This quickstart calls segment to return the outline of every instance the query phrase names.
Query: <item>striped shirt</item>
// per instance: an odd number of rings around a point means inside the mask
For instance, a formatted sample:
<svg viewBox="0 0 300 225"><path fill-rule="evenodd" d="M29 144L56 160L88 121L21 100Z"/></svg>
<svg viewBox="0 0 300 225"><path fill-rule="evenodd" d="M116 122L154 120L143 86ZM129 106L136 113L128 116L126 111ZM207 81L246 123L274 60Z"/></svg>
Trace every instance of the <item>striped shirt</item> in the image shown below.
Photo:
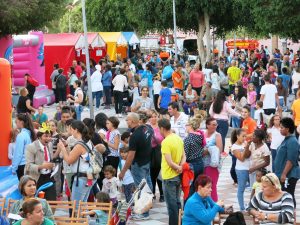
<svg viewBox="0 0 300 225"><path fill-rule="evenodd" d="M249 204L248 210L254 209L264 213L267 214L277 214L278 216L278 222L276 223L269 221L261 221L260 224L270 225L281 224L293 224L294 220L294 205L292 195L286 192L285 191L281 198L276 201L272 202L269 202L265 200L263 196L263 192L260 192L254 196L251 200Z"/></svg>

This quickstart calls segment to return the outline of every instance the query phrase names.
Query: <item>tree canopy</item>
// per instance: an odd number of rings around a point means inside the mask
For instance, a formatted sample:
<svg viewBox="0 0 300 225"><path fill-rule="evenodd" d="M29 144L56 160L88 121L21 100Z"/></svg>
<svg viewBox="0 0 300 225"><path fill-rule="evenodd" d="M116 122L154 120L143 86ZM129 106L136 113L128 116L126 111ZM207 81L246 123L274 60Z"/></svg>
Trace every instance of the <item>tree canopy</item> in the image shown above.
<svg viewBox="0 0 300 225"><path fill-rule="evenodd" d="M16 34L36 29L41 29L48 23L54 19L60 18L63 13L65 8L64 4L67 0L28 0L24 1L16 0L0 0L0 36L4 36L10 34Z"/></svg>

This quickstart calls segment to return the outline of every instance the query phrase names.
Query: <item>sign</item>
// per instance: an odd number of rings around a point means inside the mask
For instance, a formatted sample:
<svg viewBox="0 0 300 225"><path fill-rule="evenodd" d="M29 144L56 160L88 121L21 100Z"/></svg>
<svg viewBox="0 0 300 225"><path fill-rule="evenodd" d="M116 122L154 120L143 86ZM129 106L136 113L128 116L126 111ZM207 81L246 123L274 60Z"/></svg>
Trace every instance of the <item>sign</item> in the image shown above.
<svg viewBox="0 0 300 225"><path fill-rule="evenodd" d="M226 43L227 48L232 49L236 46L236 48L243 49L248 49L253 50L259 47L259 42L256 40L236 40L234 43L234 40L231 40Z"/></svg>

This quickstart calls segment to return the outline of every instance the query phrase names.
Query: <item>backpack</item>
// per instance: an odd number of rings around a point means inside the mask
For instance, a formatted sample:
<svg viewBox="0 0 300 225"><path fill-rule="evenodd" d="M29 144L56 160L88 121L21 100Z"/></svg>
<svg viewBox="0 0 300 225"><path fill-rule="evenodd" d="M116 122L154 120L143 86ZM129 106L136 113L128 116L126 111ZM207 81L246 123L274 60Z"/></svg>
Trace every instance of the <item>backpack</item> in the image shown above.
<svg viewBox="0 0 300 225"><path fill-rule="evenodd" d="M254 71L251 78L251 81L254 85L256 87L260 86L260 73L255 71Z"/></svg>
<svg viewBox="0 0 300 225"><path fill-rule="evenodd" d="M89 165L91 166L93 173L94 177L97 178L98 178L99 174L101 171L103 167L103 158L101 153L97 151L94 147L94 145L92 149L83 141L79 141L75 144L79 144L84 147L87 151L89 155ZM79 165L80 159L78 162L77 173L79 173Z"/></svg>
<svg viewBox="0 0 300 225"><path fill-rule="evenodd" d="M56 78L56 88L59 89L64 89L66 88L67 80L65 76L61 74L59 74Z"/></svg>
<svg viewBox="0 0 300 225"><path fill-rule="evenodd" d="M38 87L39 86L39 82L37 80L30 76L28 76L27 79L28 83L35 87Z"/></svg>
<svg viewBox="0 0 300 225"><path fill-rule="evenodd" d="M244 220L244 215L240 212L235 212L233 213L232 213L227 217L225 223L224 221L224 225L246 225L245 218Z"/></svg>

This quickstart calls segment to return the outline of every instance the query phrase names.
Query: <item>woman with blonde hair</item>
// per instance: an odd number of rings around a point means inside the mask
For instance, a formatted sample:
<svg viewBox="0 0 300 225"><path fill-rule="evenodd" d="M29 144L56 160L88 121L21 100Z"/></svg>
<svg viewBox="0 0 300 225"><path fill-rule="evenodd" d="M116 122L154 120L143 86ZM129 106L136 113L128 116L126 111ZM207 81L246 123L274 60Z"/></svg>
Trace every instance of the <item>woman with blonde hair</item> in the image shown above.
<svg viewBox="0 0 300 225"><path fill-rule="evenodd" d="M286 192L281 190L280 182L277 176L273 173L269 173L261 178L262 191L255 195L250 201L248 209L249 213L259 220L260 224L293 224L294 220L294 208L293 199L292 195Z"/></svg>
<svg viewBox="0 0 300 225"><path fill-rule="evenodd" d="M202 116L199 114L195 114L195 116L189 119L186 125L186 130L188 134L186 138L184 140L184 149L186 156L186 162L192 164L193 166L195 180L198 176L198 175L202 174L204 170L203 157L204 148L206 144L205 138L203 132L200 130L200 126L202 121ZM195 192L194 188L194 184L192 184L190 188L190 191L189 196L190 196Z"/></svg>

